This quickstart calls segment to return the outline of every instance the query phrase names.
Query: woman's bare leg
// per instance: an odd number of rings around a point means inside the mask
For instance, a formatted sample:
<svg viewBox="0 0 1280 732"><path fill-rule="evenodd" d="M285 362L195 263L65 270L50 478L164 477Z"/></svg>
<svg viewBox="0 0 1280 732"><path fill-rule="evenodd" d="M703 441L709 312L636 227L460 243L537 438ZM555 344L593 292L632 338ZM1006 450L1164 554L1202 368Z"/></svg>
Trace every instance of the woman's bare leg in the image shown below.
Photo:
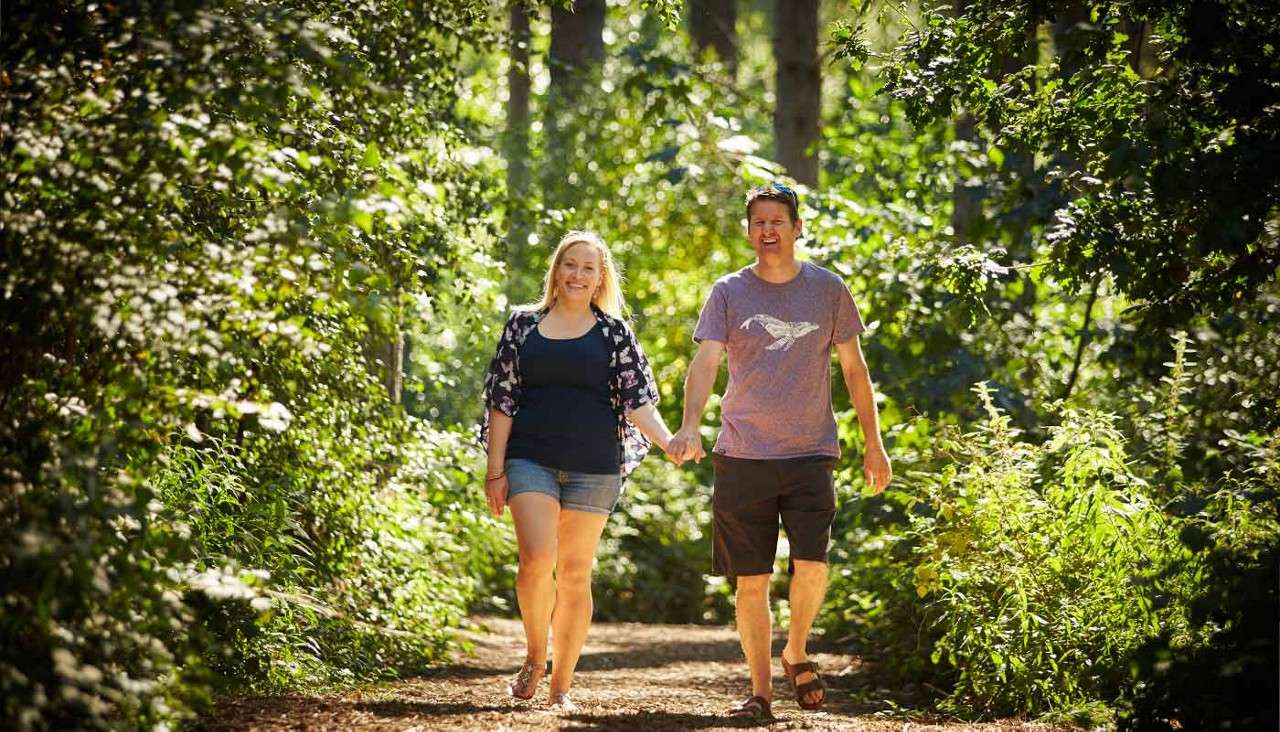
<svg viewBox="0 0 1280 732"><path fill-rule="evenodd" d="M511 498L510 504L518 542L519 566L516 585L518 602L527 642L526 663L532 670L523 670L512 683L512 693L521 697L528 697L536 690L537 684L544 672L547 655L548 631L556 598L556 582L553 576L557 555L557 535L561 514L559 501L551 496L539 493L521 493Z"/></svg>
<svg viewBox="0 0 1280 732"><path fill-rule="evenodd" d="M556 602L552 621L553 627L554 661L550 689L552 703L568 691L572 683L573 675L588 631L593 609L591 590L591 578L596 546L609 516L602 514L568 510L561 512L558 536L558 555L556 569Z"/></svg>

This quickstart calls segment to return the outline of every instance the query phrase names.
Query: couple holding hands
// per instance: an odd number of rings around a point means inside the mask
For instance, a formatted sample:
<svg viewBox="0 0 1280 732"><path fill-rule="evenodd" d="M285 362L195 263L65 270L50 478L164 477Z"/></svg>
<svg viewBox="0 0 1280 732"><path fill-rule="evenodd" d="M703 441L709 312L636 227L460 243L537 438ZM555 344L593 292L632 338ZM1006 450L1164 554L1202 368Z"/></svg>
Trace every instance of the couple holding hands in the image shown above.
<svg viewBox="0 0 1280 732"><path fill-rule="evenodd" d="M807 639L826 592L828 547L836 504L832 472L839 453L830 389L830 356L833 346L865 440L864 479L878 493L891 482L891 465L882 444L872 386L857 336L865 329L848 288L835 273L795 258L794 244L802 229L796 192L784 185L770 184L752 189L746 196L748 234L757 262L716 281L705 302L692 339L698 344L685 381L682 426L673 436L656 409L658 394L647 359L623 317L618 272L604 242L593 232L571 232L559 242L546 277L542 301L511 314L486 377L483 436L489 453L484 491L494 515L510 506L518 542L517 595L528 647L524 665L507 686L512 697L532 699L547 667L549 630L553 645L549 703L562 710L576 709L568 694L592 615L591 576L596 546L626 478L655 443L676 463L705 456L698 428L725 353L730 376L721 404L721 430L713 452L713 572L736 579L735 619L751 677L751 696L728 714L765 720L772 715L770 581L781 519L791 547L790 624L781 662L801 708L816 709L825 701L825 686L807 655Z"/></svg>

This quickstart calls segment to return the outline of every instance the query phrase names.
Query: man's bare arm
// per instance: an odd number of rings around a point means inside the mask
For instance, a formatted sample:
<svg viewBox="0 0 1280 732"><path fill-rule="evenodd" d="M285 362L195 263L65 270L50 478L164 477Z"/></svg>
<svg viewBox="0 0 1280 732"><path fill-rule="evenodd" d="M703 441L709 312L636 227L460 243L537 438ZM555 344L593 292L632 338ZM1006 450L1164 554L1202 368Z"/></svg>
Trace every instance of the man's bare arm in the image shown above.
<svg viewBox="0 0 1280 732"><path fill-rule="evenodd" d="M698 462L705 454L698 429L708 400L715 383L725 348L724 342L711 340L702 340L690 365L684 387L683 415L681 428L672 439L670 453L682 459L693 459Z"/></svg>
<svg viewBox="0 0 1280 732"><path fill-rule="evenodd" d="M835 344L844 381L859 421L865 442L864 469L864 480L877 493L883 491L892 479L892 470L890 462L883 446L873 388L868 369L860 347L860 339L855 335L850 341Z"/></svg>

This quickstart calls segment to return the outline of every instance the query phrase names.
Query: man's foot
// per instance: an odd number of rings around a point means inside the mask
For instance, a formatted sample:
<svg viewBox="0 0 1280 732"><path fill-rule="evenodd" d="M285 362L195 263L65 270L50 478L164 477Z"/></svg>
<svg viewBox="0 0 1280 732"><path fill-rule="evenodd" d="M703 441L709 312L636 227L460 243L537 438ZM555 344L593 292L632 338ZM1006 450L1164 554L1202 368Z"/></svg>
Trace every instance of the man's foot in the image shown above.
<svg viewBox="0 0 1280 732"><path fill-rule="evenodd" d="M769 700L755 694L728 712L728 717L761 721L772 719L771 704Z"/></svg>
<svg viewBox="0 0 1280 732"><path fill-rule="evenodd" d="M549 704L552 709L564 713L570 713L577 712L579 708L572 700L569 696L567 692L552 692L549 696Z"/></svg>
<svg viewBox="0 0 1280 732"><path fill-rule="evenodd" d="M796 695L797 702L802 709L810 710L820 708L825 701L826 683L817 675L817 664L804 658L793 663L788 661L786 648L782 655L783 669L791 684Z"/></svg>
<svg viewBox="0 0 1280 732"><path fill-rule="evenodd" d="M526 659L521 668L508 684L508 693L513 697L520 700L527 700L532 699L536 692L539 683L544 673L545 663L536 662Z"/></svg>

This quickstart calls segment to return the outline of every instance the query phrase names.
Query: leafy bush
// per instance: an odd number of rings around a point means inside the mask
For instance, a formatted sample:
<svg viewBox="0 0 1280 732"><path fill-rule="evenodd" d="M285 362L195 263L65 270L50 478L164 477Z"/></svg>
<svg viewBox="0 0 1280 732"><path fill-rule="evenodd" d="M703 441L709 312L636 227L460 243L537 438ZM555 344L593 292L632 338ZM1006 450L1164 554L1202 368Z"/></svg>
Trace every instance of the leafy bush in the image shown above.
<svg viewBox="0 0 1280 732"><path fill-rule="evenodd" d="M402 465L383 488L368 480L347 484L344 493L262 482L261 473L223 442L210 437L198 446L174 445L165 469L152 482L176 530L190 537L195 557L190 574L201 579L223 567L252 567L241 602L211 602L199 596L190 597L207 629L201 637L212 640L205 657L224 685L268 689L386 677L417 668L441 655L451 641L449 629L458 625L482 584L496 569L491 559L509 536L487 513L477 491L468 489L478 455L466 433L438 432L420 424L414 433L405 435L398 456ZM321 496L328 505L321 509L312 502Z"/></svg>
<svg viewBox="0 0 1280 732"><path fill-rule="evenodd" d="M600 544L594 577L595 617L601 620L681 623L698 622L726 622L731 616L727 583L709 575L711 562L711 505L709 489L686 472L675 468L657 453L649 457L633 475Z"/></svg>
<svg viewBox="0 0 1280 732"><path fill-rule="evenodd" d="M987 417L969 432L920 418L898 435L904 484L861 506L838 524L830 607L823 621L830 630L871 639L898 680L925 680L943 693L939 709L961 716L1020 714L1099 721L1120 711L1124 724L1139 727L1176 720L1197 726L1253 724L1275 712L1275 552L1280 548L1274 442L1255 447L1251 472L1207 495L1198 484L1181 482L1166 460L1178 457L1178 426L1170 417L1192 374L1180 345L1163 402L1143 430L1161 449L1143 448L1148 461L1136 460L1116 415L1063 407L1044 441L1023 440L984 384L976 388Z"/></svg>
<svg viewBox="0 0 1280 732"><path fill-rule="evenodd" d="M483 262L490 237L482 215L492 186L485 170L459 159L466 140L450 110L455 95L453 53L485 38L484 13L471 2L179 3L156 0L133 4L39 3L6 10L0 126L5 217L0 222L0 343L7 362L0 379L0 715L22 729L167 725L207 699L210 681L267 686L383 676L437 658L477 585L453 565L484 574L481 548L502 533L452 488L475 453L455 436L408 421L398 404L401 338L429 312L432 291L463 302L472 283L442 276L460 262Z"/></svg>
<svg viewBox="0 0 1280 732"><path fill-rule="evenodd" d="M1141 729L1167 725L1174 719L1187 728L1249 729L1272 725L1280 708L1280 682L1274 673L1280 662L1280 575L1280 513L1280 436L1273 436L1270 442L1249 450L1252 464L1241 476L1228 478L1216 490L1203 497L1189 490L1175 500L1172 509L1178 516L1180 551L1143 586L1143 594L1159 621L1159 631L1139 648L1131 661L1135 685L1123 697L1120 720L1122 728Z"/></svg>
<svg viewBox="0 0 1280 732"><path fill-rule="evenodd" d="M925 511L911 513L906 539L913 542L915 590L924 604L924 627L936 634L929 657L954 683L945 708L967 714L1041 713L1066 710L1107 697L1124 677L1128 655L1151 628L1143 607L1133 599L1131 581L1166 555L1171 537L1163 515L1143 494L1141 480L1127 467L1124 440L1108 416L1067 409L1043 445L1022 444L985 389L978 390L988 417L977 431L957 440L942 439L939 472L912 475Z"/></svg>
<svg viewBox="0 0 1280 732"><path fill-rule="evenodd" d="M988 386L976 388L987 417L969 434L919 423L913 431L928 435L931 451L912 466L904 480L909 489L889 497L900 520L871 535L866 521L842 529L846 543L836 561L854 563L854 571L838 568L832 583L836 614L845 597L852 609L830 618L834 630L859 627L878 642L883 628L892 643L886 653L904 677L923 674L948 692L941 709L963 716L1083 712L1108 697L1127 674L1129 653L1154 630L1146 610L1134 597L1132 582L1167 555L1173 536L1163 515L1143 494L1143 481L1127 466L1124 440L1110 416L1066 409L1043 444L1021 441L1008 416L995 407ZM858 585L871 571L858 565L862 553L884 578L872 585L873 596ZM890 610L869 612L883 598Z"/></svg>

